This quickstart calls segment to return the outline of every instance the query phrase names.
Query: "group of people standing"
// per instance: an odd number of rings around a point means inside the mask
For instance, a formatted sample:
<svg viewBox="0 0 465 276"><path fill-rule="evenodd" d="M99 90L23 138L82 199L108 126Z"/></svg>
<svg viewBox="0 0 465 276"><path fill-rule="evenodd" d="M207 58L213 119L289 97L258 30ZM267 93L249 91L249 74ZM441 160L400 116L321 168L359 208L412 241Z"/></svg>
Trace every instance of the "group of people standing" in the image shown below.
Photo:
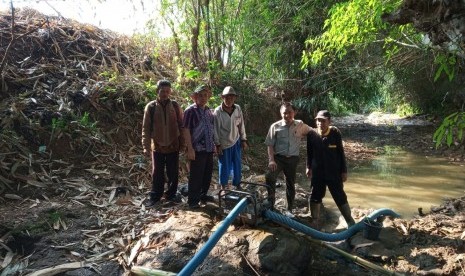
<svg viewBox="0 0 465 276"><path fill-rule="evenodd" d="M211 89L208 85L200 85L190 94L194 103L183 111L175 101L170 99L171 90L171 83L166 80L162 80L157 83L157 99L148 103L145 108L142 130L142 140L144 155L152 159L152 189L146 206L150 207L158 203L163 196L169 201L178 201L176 194L178 183L179 155L180 151L186 151L190 163L188 185L188 204L190 208L199 208L201 204L215 200L209 193L213 170L213 154L218 153L219 173L219 182L223 189L227 187L231 175L234 189L240 189L242 150L247 148L247 141L242 110L235 102L237 95L236 91L230 86L225 87L222 93L222 104L213 110L207 106L208 101L212 94ZM163 190L166 182L168 187L167 191Z"/></svg>
<svg viewBox="0 0 465 276"><path fill-rule="evenodd" d="M202 84L191 93L193 103L183 111L177 102L169 98L172 90L170 81L160 80L157 84L157 99L148 103L145 108L142 130L142 140L144 155L152 159L152 187L149 198L145 205L149 207L156 205L163 197L170 201L179 201L177 194L179 170L179 153L185 151L190 162L188 182L188 204L191 209L199 208L200 204L215 200L208 193L212 179L214 154L218 154L219 182L222 189L233 188L241 191L242 151L248 147L243 114L240 106L235 103L238 95L232 86L225 87L221 95L222 103L212 111L207 104L212 94L210 86ZM301 121L294 118L296 110L289 101L281 104L280 111L282 119L271 125L265 141L269 159L266 183L270 188L269 197L272 206L274 206L277 177L283 171L286 181L286 189L287 215L291 217L294 206L296 173L301 139L307 136L307 159L306 174L311 180L312 191L308 201L314 225L318 226L322 201L327 186L349 227L355 223L351 215L343 185L347 178L347 169L341 135L338 129L330 125L331 115L325 110L319 112L316 117L317 128L314 129ZM232 186L227 185L232 175ZM165 182L168 188L165 192Z"/></svg>

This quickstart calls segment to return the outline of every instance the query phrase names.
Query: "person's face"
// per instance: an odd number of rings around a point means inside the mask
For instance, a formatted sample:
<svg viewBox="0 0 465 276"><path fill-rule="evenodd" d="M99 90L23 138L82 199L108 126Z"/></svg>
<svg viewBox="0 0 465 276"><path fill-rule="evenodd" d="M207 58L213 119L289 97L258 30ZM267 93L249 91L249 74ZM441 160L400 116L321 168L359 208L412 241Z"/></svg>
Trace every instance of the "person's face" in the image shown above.
<svg viewBox="0 0 465 276"><path fill-rule="evenodd" d="M172 90L171 91L171 87L167 86L164 86L160 88L158 92L158 96L160 100L164 100L168 99L170 95Z"/></svg>
<svg viewBox="0 0 465 276"><path fill-rule="evenodd" d="M328 129L330 124L330 120L328 119L321 118L317 118L316 121L317 128L319 129L321 133L325 133Z"/></svg>
<svg viewBox="0 0 465 276"><path fill-rule="evenodd" d="M195 102L199 107L205 107L209 99L211 94L209 90L203 90L203 91L196 93L195 93L193 97Z"/></svg>
<svg viewBox="0 0 465 276"><path fill-rule="evenodd" d="M224 105L228 107L232 107L234 104L236 99L236 95L225 95L227 96L222 96Z"/></svg>
<svg viewBox="0 0 465 276"><path fill-rule="evenodd" d="M281 110L281 114L282 118L285 122L286 124L290 124L294 121L295 111L291 108L293 107L282 107Z"/></svg>

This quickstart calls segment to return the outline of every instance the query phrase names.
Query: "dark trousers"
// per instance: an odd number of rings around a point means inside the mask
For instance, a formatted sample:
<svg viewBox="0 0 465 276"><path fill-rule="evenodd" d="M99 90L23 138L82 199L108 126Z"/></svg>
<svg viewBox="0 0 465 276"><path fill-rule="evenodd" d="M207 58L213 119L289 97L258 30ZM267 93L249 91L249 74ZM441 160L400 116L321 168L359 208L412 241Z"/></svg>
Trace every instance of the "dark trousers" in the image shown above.
<svg viewBox="0 0 465 276"><path fill-rule="evenodd" d="M190 160L190 169L188 187L188 205L198 204L202 198L202 197L206 196L210 186L212 178L213 166L213 152L208 152L203 151L199 152L195 152L195 160Z"/></svg>
<svg viewBox="0 0 465 276"><path fill-rule="evenodd" d="M325 195L327 186L337 206L341 206L349 202L347 200L347 196L343 188L343 184L342 179L328 180L317 178L311 178L311 189L310 202L321 203Z"/></svg>
<svg viewBox="0 0 465 276"><path fill-rule="evenodd" d="M168 189L165 194L167 199L170 199L176 196L177 189L178 185L179 167L179 152L167 153L153 152L153 157L152 183L151 200L158 200L162 197L164 193L165 175L165 166L166 168L167 183Z"/></svg>
<svg viewBox="0 0 465 276"><path fill-rule="evenodd" d="M281 171L283 172L286 180L286 189L287 209L292 210L294 203L295 195L295 191L296 171L299 158L298 156L293 156L287 157L276 154L274 158L278 168L274 171L268 171L265 176L266 183L271 189L269 196L273 207L275 202L276 186L277 178Z"/></svg>

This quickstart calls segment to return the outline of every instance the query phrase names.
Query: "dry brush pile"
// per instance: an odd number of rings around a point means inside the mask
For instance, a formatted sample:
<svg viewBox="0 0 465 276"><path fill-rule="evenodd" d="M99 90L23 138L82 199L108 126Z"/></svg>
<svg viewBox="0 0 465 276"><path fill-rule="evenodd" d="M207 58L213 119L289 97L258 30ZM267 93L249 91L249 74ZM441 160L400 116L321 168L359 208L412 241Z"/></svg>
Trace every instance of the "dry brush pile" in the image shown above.
<svg viewBox="0 0 465 276"><path fill-rule="evenodd" d="M57 232L75 231L84 241L73 251L80 262L90 255L111 252L114 256L119 255L123 263L132 242L139 234L144 223L155 218L139 218L148 180L149 162L141 161L140 133L143 108L148 96L144 86L147 80L175 76L163 64L163 60L157 60L154 66L146 57L146 51L131 39L106 30L62 18L45 16L33 10L27 9L12 13L0 13L0 20L1 100L0 107L0 225L0 257L3 261L2 268L27 260L8 246L14 244L15 232L20 225L37 218L37 212L63 208L69 211L90 208L98 229L73 228L65 217L56 217L50 225L50 230ZM126 193L117 195L120 188Z"/></svg>
<svg viewBox="0 0 465 276"><path fill-rule="evenodd" d="M135 77L145 65L141 61L143 54L128 38L111 32L57 17L47 17L32 10L25 10L12 14L0 14L0 38L2 62L1 94L2 102L0 108L2 113L0 124L2 138L0 146L2 150L1 161L2 178L0 179L1 191L18 179L17 175L29 174L23 167L34 167L32 160L43 158L48 159L70 157L83 158L97 152L102 148L108 153L108 147L125 147L138 144L138 133L133 126L129 127L126 121L131 120L135 125L139 123L144 102L146 98L143 82ZM150 72L155 79L156 73Z"/></svg>

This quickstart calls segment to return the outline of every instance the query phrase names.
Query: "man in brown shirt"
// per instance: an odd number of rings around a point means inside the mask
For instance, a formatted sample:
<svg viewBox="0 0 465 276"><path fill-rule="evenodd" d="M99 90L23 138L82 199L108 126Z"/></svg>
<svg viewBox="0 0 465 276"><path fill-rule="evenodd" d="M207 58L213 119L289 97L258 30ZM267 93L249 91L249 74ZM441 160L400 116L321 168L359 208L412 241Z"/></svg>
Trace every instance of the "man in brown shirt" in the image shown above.
<svg viewBox="0 0 465 276"><path fill-rule="evenodd" d="M142 130L142 141L144 156L152 158L152 187L149 200L145 203L146 207L150 207L158 203L164 194L168 201L177 201L176 192L177 194L179 171L179 154L180 150L185 148L182 127L183 112L178 103L169 98L172 91L171 84L168 80L160 80L157 84L157 90L158 95L157 99L148 103L145 107ZM164 193L165 175L165 166L166 168L168 190Z"/></svg>

